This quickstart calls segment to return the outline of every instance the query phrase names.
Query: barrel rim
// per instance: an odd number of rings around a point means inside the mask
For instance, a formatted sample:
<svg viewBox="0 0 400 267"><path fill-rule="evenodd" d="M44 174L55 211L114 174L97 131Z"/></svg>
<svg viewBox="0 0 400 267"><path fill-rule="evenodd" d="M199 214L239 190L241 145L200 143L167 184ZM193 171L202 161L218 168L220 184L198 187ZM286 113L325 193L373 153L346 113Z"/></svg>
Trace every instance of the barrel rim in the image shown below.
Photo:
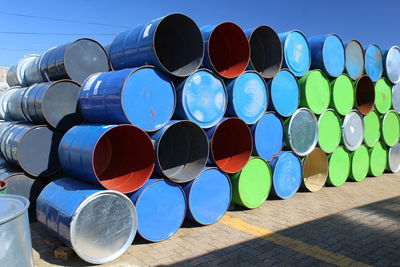
<svg viewBox="0 0 400 267"><path fill-rule="evenodd" d="M288 199L294 195L299 189L301 185L303 179L302 175L303 177L302 163L299 156L293 151L282 151L276 159L275 167L271 168L271 176L272 180L271 189L274 188L275 194L277 196L282 199ZM284 196L280 195L276 192L274 184L275 178L275 169L276 167L279 163L283 156L284 157L288 154L290 154L294 156L297 160L300 167L300 182L298 188L288 196Z"/></svg>
<svg viewBox="0 0 400 267"><path fill-rule="evenodd" d="M364 124L363 117L359 111L355 109L352 109L343 119L341 127L342 129L342 137L345 148L351 152L352 151L356 150L362 143L364 139ZM357 144L353 145L349 144L347 140L346 140L344 128L346 123L348 122L350 118L354 113L360 119L362 126L361 128L362 132L362 137Z"/></svg>
<svg viewBox="0 0 400 267"><path fill-rule="evenodd" d="M17 218L25 213L28 209L30 205L30 201L26 198L22 196L18 195L10 194L0 194L0 198L8 198L20 201L24 204L24 207L20 210L11 214L7 214L9 215L1 219L0 222L0 226L1 225L10 221Z"/></svg>
<svg viewBox="0 0 400 267"><path fill-rule="evenodd" d="M276 110L273 100L272 94L273 90L272 89L272 85L276 76L281 72L287 72L291 75L292 75L294 79L296 82L298 89L297 106L293 113L297 110L300 104L301 94L301 87L298 80L299 80L297 76L288 68L281 68L270 81L271 84L270 85L269 92L270 90L270 98L271 102L274 107L276 113L283 117L289 117L293 115L294 114L289 115L289 116L281 114L281 113Z"/></svg>
<svg viewBox="0 0 400 267"><path fill-rule="evenodd" d="M298 29L295 29L282 33L286 35L284 41L283 50L284 60L286 64L293 74L297 77L301 77L305 75L310 69L311 65L311 48L308 40L303 32ZM293 33L296 32L303 36L303 37L307 44L309 57L309 62L307 70L302 72L293 71L286 60L286 55L287 37L291 34Z"/></svg>
<svg viewBox="0 0 400 267"><path fill-rule="evenodd" d="M328 108L319 115L318 120L318 144L320 149L324 152L330 154L328 153L332 153L337 147L340 143L342 137L341 128L341 119L337 112L332 108ZM320 137L319 130L319 125L321 121L323 116L328 112L332 112L337 119L338 119L339 125L339 132L340 130L339 138L338 138L336 147L333 150L333 151L327 151L323 148L321 147L319 137Z"/></svg>

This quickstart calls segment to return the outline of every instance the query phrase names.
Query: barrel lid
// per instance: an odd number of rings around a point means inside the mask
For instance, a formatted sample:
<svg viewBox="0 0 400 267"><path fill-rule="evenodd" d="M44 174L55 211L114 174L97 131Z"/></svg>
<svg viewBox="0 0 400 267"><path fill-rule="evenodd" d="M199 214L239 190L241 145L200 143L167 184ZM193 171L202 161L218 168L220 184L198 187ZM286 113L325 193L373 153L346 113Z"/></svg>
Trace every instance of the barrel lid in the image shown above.
<svg viewBox="0 0 400 267"><path fill-rule="evenodd" d="M319 116L318 123L318 143L320 147L324 152L328 153L332 153L337 147L340 143L341 139L341 130L340 119L333 109L328 109Z"/></svg>
<svg viewBox="0 0 400 267"><path fill-rule="evenodd" d="M301 184L302 176L302 172L301 163L299 159L296 155L291 152L284 151L276 158L276 162L273 168L273 183L274 193L279 197L283 199L289 198L297 192Z"/></svg>
<svg viewBox="0 0 400 267"><path fill-rule="evenodd" d="M353 151L357 149L362 143L364 136L363 122L362 117L357 111L353 110L345 116L345 117L342 124L342 130L343 142L345 146L349 151Z"/></svg>
<svg viewBox="0 0 400 267"><path fill-rule="evenodd" d="M398 112L396 113L400 113L400 83L396 84L392 87L392 100L393 108Z"/></svg>
<svg viewBox="0 0 400 267"><path fill-rule="evenodd" d="M378 115L375 111L371 111L368 115L364 116L363 122L364 124L364 140L365 144L369 147L371 147L375 146L378 142L380 138L381 134L381 124L380 119Z"/></svg>
<svg viewBox="0 0 400 267"><path fill-rule="evenodd" d="M0 225L5 223L21 215L22 214L28 209L29 205L29 200L26 198L22 196L15 195L9 194L0 194Z"/></svg>
<svg viewBox="0 0 400 267"><path fill-rule="evenodd" d="M378 176L382 175L387 165L387 157L388 157L386 148L382 144L380 141L379 143L372 148L371 148L369 152L370 154L370 168L369 173L374 176Z"/></svg>
<svg viewBox="0 0 400 267"><path fill-rule="evenodd" d="M343 44L339 36L335 34L329 34L325 39L323 44L322 51L322 56L325 69L329 76L333 77L337 77L344 71L345 63L345 52Z"/></svg>
<svg viewBox="0 0 400 267"><path fill-rule="evenodd" d="M285 61L289 69L298 77L302 76L309 70L311 62L311 57L310 48L307 40L305 36L299 31L295 30L290 32L286 36L285 41L283 47L284 51L284 55Z"/></svg>
<svg viewBox="0 0 400 267"><path fill-rule="evenodd" d="M305 76L300 79L300 83L303 87L304 96L302 96L302 105L306 106L316 114L320 114L327 109L330 103L330 87L329 80L321 70L312 70Z"/></svg>
<svg viewBox="0 0 400 267"><path fill-rule="evenodd" d="M365 145L361 145L359 148L351 153L351 171L350 173L353 180L358 182L364 180L366 177L368 173L369 167L369 155L368 150Z"/></svg>
<svg viewBox="0 0 400 267"><path fill-rule="evenodd" d="M329 162L328 177L327 181L330 185L335 186L339 186L345 183L345 182L349 175L350 171L350 158L349 154L345 149L344 147L340 146L330 155L329 156Z"/></svg>
<svg viewBox="0 0 400 267"><path fill-rule="evenodd" d="M372 44L367 47L367 48L365 52L365 70L366 74L370 77L373 82L376 82L382 76L383 70L383 63L382 52L380 48L376 45Z"/></svg>
<svg viewBox="0 0 400 267"><path fill-rule="evenodd" d="M283 144L284 135L283 130L283 125L282 121L279 116L274 113L269 112L263 115L256 125L253 133L254 143L254 148L258 155L268 161L272 160L272 158L279 154L282 148Z"/></svg>
<svg viewBox="0 0 400 267"><path fill-rule="evenodd" d="M398 143L392 147L389 148L388 163L389 170L394 173L400 171L400 144Z"/></svg>
<svg viewBox="0 0 400 267"><path fill-rule="evenodd" d="M386 59L385 64L386 74L389 80L393 83L399 83L400 81L400 47L396 46L392 46L388 51L386 55Z"/></svg>
<svg viewBox="0 0 400 267"><path fill-rule="evenodd" d="M303 187L304 187L311 192L315 192L321 189L325 185L328 174L328 161L327 156L321 148L316 147L314 150L303 159Z"/></svg>
<svg viewBox="0 0 400 267"><path fill-rule="evenodd" d="M364 71L364 53L363 49L361 45L358 41L354 40L352 40L347 43L345 50L346 52L346 70L350 77L354 80L358 79L359 78L363 75Z"/></svg>
<svg viewBox="0 0 400 267"><path fill-rule="evenodd" d="M275 76L271 81L270 87L271 93L271 101L276 112L282 116L285 117L291 116L296 110L298 108L300 99L300 92L299 85L297 79L290 71L286 69L281 69Z"/></svg>
<svg viewBox="0 0 400 267"><path fill-rule="evenodd" d="M382 119L382 138L386 145L390 146L394 146L399 140L400 129L400 125L399 116L395 111L391 110L384 115Z"/></svg>
<svg viewBox="0 0 400 267"><path fill-rule="evenodd" d="M354 90L354 86L350 78L346 74L342 74L332 82L332 105L335 109L340 115L345 115L350 112L354 105L355 97Z"/></svg>
<svg viewBox="0 0 400 267"><path fill-rule="evenodd" d="M386 113L391 107L392 105L392 95L391 86L389 83L389 81L384 78L381 78L376 82L375 87L375 107L378 112L382 114Z"/></svg>

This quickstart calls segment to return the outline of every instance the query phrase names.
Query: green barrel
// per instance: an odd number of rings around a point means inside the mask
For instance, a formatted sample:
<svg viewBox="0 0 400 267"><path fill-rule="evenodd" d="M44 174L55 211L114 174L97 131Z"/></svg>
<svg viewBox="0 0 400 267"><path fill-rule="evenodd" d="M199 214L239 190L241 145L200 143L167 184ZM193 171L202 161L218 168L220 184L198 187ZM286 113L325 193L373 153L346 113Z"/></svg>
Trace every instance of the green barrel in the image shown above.
<svg viewBox="0 0 400 267"><path fill-rule="evenodd" d="M339 146L333 153L328 156L328 162L329 160L328 169L328 174L327 183L332 186L340 186L345 183L349 175L350 171L350 156L346 149L342 146Z"/></svg>
<svg viewBox="0 0 400 267"><path fill-rule="evenodd" d="M374 177L382 175L386 168L387 164L388 153L386 148L380 141L379 143L369 150L370 160L369 175L376 176Z"/></svg>
<svg viewBox="0 0 400 267"><path fill-rule="evenodd" d="M302 188L308 191L313 192L319 191L325 184L327 179L328 173L328 160L327 156L320 148L316 147L312 152L302 159L302 171L303 173Z"/></svg>
<svg viewBox="0 0 400 267"><path fill-rule="evenodd" d="M387 146L393 146L398 143L399 139L400 129L400 125L399 116L396 111L391 110L381 117L381 134L382 132L381 138Z"/></svg>
<svg viewBox="0 0 400 267"><path fill-rule="evenodd" d="M375 93L375 100L374 104L375 108L380 114L384 114L389 111L392 106L392 87L387 79L383 78L381 78L376 82L374 87Z"/></svg>
<svg viewBox="0 0 400 267"><path fill-rule="evenodd" d="M350 77L346 74L342 74L332 81L331 86L331 100L330 107L334 108L337 112L339 114L344 116L350 112L354 106L355 99L354 86L352 81Z"/></svg>
<svg viewBox="0 0 400 267"><path fill-rule="evenodd" d="M268 163L264 159L257 157L252 157L246 165L241 171L231 175L230 176L232 184L232 200L235 204L246 207L252 209L256 208L263 204L268 196L270 192L272 183L272 177L270 168Z"/></svg>
<svg viewBox="0 0 400 267"><path fill-rule="evenodd" d="M328 79L325 75L321 70L311 70L306 75L299 79L299 83L301 87L301 99L300 104L302 107L306 107L316 114L320 114L328 108L330 103L330 84Z"/></svg>
<svg viewBox="0 0 400 267"><path fill-rule="evenodd" d="M337 114L333 109L328 109L322 113L319 117L318 122L318 144L321 149L326 153L330 154L337 148L340 143L342 134L341 131L341 122L340 118Z"/></svg>
<svg viewBox="0 0 400 267"><path fill-rule="evenodd" d="M369 153L367 147L363 145L361 145L357 150L353 151L350 155L351 162L351 166L349 180L357 182L359 182L365 179L368 174L370 163L369 157Z"/></svg>
<svg viewBox="0 0 400 267"><path fill-rule="evenodd" d="M6 194L7 192L7 182L3 180L0 180L0 194Z"/></svg>
<svg viewBox="0 0 400 267"><path fill-rule="evenodd" d="M364 143L369 147L373 147L378 143L381 136L381 124L379 116L377 112L375 111L371 111L368 115L364 116L363 120L364 126Z"/></svg>

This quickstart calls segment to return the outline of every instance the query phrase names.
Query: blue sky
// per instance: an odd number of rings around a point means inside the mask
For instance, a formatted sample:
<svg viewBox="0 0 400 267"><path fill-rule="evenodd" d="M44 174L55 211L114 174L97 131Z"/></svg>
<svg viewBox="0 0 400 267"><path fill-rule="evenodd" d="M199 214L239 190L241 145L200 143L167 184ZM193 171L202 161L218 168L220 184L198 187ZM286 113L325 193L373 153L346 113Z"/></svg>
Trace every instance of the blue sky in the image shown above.
<svg viewBox="0 0 400 267"><path fill-rule="evenodd" d="M128 0L21 0L5 1L0 10L0 65L12 65L24 54L35 53L42 54L45 49L71 41L80 37L90 37L97 40L105 45L112 41L113 35L125 29L119 26L134 26L173 12L178 12L186 14L193 18L199 25L216 24L223 21L233 21L244 29L254 27L263 24L271 26L278 32L283 32L293 29L300 29L309 37L326 33L338 33L343 40L358 39L364 46L374 42L383 48L400 44L400 20L398 16L400 8L400 2L396 0L384 0L380 1L366 0L346 0L326 1L322 0L284 1L256 0L252 1L236 0L217 1L205 0L201 1L153 0L142 1ZM81 23L74 23L10 15L6 13L17 14L114 25L116 26L104 26ZM66 35L18 34L14 32L33 33L83 34L85 35Z"/></svg>

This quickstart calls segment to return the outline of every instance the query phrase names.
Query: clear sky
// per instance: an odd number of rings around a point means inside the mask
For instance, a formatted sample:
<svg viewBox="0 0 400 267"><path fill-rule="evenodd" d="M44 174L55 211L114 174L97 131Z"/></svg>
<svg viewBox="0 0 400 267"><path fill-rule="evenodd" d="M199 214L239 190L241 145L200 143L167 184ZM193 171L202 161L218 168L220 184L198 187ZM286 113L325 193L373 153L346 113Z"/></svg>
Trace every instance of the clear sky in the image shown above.
<svg viewBox="0 0 400 267"><path fill-rule="evenodd" d="M338 33L343 40L358 39L364 46L374 42L383 48L395 45L400 45L400 0L338 0L334 1L316 0L278 0L274 1L266 0L232 0L228 1L208 0L197 1L157 0L21 0L7 1L3 0L0 11L0 65L13 65L22 55L35 53L41 54L48 48L68 42L81 37L89 37L95 39L105 45L112 41L113 35L131 26L143 23L170 13L179 12L191 16L200 26L227 21L233 21L244 29L251 28L263 24L271 26L278 32L283 32L294 29L298 29L302 31L309 37L326 33ZM67 22L62 20L89 22L93 24ZM114 26L106 26L97 24L105 24ZM60 20L42 19L51 18Z"/></svg>

